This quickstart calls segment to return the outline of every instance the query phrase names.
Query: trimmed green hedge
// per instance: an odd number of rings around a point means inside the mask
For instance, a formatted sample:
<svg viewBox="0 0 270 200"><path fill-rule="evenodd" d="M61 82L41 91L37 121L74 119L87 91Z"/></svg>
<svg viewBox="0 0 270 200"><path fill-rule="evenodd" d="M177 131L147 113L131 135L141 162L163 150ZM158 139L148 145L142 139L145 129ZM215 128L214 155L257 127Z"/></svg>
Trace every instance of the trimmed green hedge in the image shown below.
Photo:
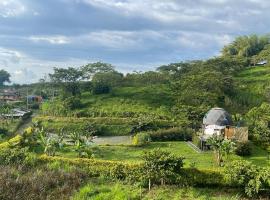
<svg viewBox="0 0 270 200"><path fill-rule="evenodd" d="M171 128L169 129L160 129L156 131L150 131L149 133L152 141L191 141L192 139L193 131L192 129L184 128Z"/></svg>

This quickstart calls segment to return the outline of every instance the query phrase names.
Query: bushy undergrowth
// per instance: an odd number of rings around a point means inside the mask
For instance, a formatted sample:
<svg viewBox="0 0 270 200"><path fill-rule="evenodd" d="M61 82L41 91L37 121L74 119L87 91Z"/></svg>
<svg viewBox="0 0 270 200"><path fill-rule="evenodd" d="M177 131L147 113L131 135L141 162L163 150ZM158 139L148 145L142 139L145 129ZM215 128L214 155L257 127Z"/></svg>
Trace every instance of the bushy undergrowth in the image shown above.
<svg viewBox="0 0 270 200"><path fill-rule="evenodd" d="M132 140L133 145L138 146L140 146L148 144L151 140L150 134L146 132L144 132L136 134L133 138L133 142Z"/></svg>
<svg viewBox="0 0 270 200"><path fill-rule="evenodd" d="M254 165L247 161L234 161L226 167L225 175L230 184L231 185L240 187L249 197L253 197L257 195L262 192L267 194L270 195L270 168L261 168L255 165Z"/></svg>
<svg viewBox="0 0 270 200"><path fill-rule="evenodd" d="M56 199L68 199L74 192L74 190L78 189L83 183L87 176L84 172L76 170L67 173L62 170L54 170L43 168L36 169L22 170L19 168L15 168L8 166L4 167L0 165L0 199L11 200L33 200Z"/></svg>
<svg viewBox="0 0 270 200"><path fill-rule="evenodd" d="M96 183L96 181L92 181L94 182L90 183L82 188L74 195L73 200L87 200L91 199L100 200L137 200L141 199L140 196L140 190L137 188L126 185L120 184L122 183L104 184Z"/></svg>
<svg viewBox="0 0 270 200"><path fill-rule="evenodd" d="M250 156L252 153L252 146L250 142L240 142L238 143L237 143L235 151L236 154L240 156Z"/></svg>

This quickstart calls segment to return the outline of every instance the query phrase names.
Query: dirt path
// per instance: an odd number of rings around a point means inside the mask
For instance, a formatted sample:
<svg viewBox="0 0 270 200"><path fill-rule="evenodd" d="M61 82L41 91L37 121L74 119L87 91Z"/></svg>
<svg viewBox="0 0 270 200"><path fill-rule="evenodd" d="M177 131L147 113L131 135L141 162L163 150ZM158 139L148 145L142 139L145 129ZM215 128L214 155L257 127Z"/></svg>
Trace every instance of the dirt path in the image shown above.
<svg viewBox="0 0 270 200"><path fill-rule="evenodd" d="M22 123L20 127L18 127L18 128L16 132L16 133L21 134L23 133L25 129L32 125L32 121L33 115L23 121L23 125Z"/></svg>

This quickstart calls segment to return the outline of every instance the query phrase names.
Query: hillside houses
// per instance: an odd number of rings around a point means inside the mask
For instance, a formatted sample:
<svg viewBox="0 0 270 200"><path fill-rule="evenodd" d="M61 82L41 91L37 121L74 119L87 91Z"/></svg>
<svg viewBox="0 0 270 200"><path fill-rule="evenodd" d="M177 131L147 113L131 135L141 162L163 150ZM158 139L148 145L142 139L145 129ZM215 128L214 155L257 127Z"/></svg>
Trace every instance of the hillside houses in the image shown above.
<svg viewBox="0 0 270 200"><path fill-rule="evenodd" d="M4 90L0 92L0 101L9 102L18 101L22 98L21 97L20 93L15 90L13 90L7 89L9 90Z"/></svg>

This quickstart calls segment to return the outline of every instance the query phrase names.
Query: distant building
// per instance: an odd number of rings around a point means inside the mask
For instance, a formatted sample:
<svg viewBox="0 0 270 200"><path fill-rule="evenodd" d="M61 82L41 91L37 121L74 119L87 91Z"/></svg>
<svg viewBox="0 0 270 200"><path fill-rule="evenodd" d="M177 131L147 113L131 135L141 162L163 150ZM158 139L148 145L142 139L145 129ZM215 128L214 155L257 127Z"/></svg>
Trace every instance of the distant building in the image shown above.
<svg viewBox="0 0 270 200"><path fill-rule="evenodd" d="M31 103L41 103L43 100L42 96L30 95L31 96L27 96L28 102Z"/></svg>
<svg viewBox="0 0 270 200"><path fill-rule="evenodd" d="M33 113L31 111L17 108L16 109L12 109L9 114L1 114L1 116L9 118L24 118L29 116Z"/></svg>
<svg viewBox="0 0 270 200"><path fill-rule="evenodd" d="M201 142L200 146L203 150L207 148L207 139L215 135L222 136L226 139L243 142L248 140L248 128L246 127L237 127L233 126L233 122L231 117L229 113L222 108L212 108L211 110L207 112L203 119L202 134L200 137Z"/></svg>
<svg viewBox="0 0 270 200"><path fill-rule="evenodd" d="M20 93L14 90L2 90L4 91L0 92L0 101L19 101L21 98Z"/></svg>

